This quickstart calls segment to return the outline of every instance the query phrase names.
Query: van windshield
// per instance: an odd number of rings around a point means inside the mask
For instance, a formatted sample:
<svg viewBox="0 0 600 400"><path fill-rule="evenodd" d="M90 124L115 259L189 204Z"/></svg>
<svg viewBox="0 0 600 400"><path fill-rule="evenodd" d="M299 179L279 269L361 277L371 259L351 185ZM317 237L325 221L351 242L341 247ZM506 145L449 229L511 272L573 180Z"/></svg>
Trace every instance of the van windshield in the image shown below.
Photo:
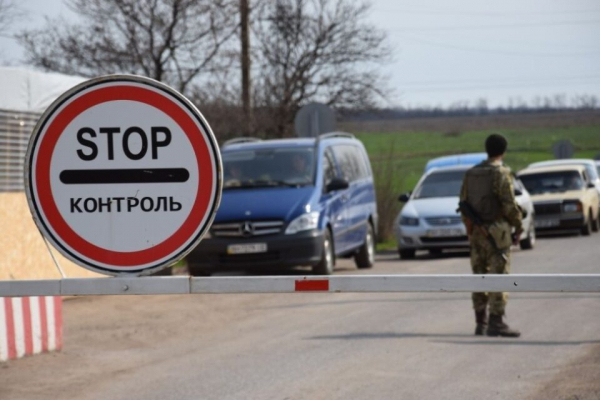
<svg viewBox="0 0 600 400"><path fill-rule="evenodd" d="M582 190L584 187L584 183L579 172L575 171L562 171L558 172L538 173L532 174L528 174L520 176L520 180L531 194L537 194L558 192L562 192L570 190Z"/></svg>
<svg viewBox="0 0 600 400"><path fill-rule="evenodd" d="M291 147L288 148L244 150L223 152L222 156L224 171L224 189L237 188L267 187L282 186L291 186L295 187L308 185L312 185L314 180L314 147Z"/></svg>
<svg viewBox="0 0 600 400"><path fill-rule="evenodd" d="M434 172L427 176L421 184L416 190L413 198L417 199L443 197L458 197L459 195L466 169L465 170L438 172Z"/></svg>

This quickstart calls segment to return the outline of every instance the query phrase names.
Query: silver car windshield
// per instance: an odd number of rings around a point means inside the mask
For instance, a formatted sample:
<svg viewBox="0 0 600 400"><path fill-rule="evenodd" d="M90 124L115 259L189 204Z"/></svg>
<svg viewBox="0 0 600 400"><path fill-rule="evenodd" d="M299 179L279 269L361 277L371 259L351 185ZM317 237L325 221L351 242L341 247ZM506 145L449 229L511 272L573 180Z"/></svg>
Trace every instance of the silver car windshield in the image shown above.
<svg viewBox="0 0 600 400"><path fill-rule="evenodd" d="M459 170L457 171L446 171L434 172L427 176L421 184L415 191L413 198L417 199L443 197L459 197L462 183L466 170Z"/></svg>
<svg viewBox="0 0 600 400"><path fill-rule="evenodd" d="M554 172L530 174L519 176L528 191L532 194L550 193L557 192L562 192L570 190L582 190L584 187L584 183L580 174L576 171L563 171L559 172Z"/></svg>
<svg viewBox="0 0 600 400"><path fill-rule="evenodd" d="M289 148L265 149L230 151L222 153L224 173L224 188L243 188L277 186L303 186L313 184L314 176L314 147L291 147Z"/></svg>

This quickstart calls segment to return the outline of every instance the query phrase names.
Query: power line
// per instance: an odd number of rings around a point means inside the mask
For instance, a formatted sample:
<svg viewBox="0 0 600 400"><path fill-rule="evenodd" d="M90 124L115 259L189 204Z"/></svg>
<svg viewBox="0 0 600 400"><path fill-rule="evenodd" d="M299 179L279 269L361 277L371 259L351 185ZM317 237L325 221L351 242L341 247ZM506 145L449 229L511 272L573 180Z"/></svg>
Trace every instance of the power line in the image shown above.
<svg viewBox="0 0 600 400"><path fill-rule="evenodd" d="M500 85L465 86L447 87L438 88L428 87L421 88L415 87L406 89L406 92L441 92L464 91L504 89L521 88L527 87L532 88L548 87L568 85L572 86L575 85L588 85L593 82L588 80L579 82L575 81L566 82L530 83L532 84L520 83ZM592 83L600 83L600 77L598 81ZM555 85L549 85L548 83L551 83ZM404 87L400 85L402 90Z"/></svg>
<svg viewBox="0 0 600 400"><path fill-rule="evenodd" d="M510 12L470 11L458 11L454 9L435 9L395 8L383 8L373 7L372 11L379 13L399 13L414 14L437 15L462 15L469 16L512 17L529 16L533 15L537 16L546 15L584 14L588 14L600 12L600 8L594 9L567 10L557 11L537 11L525 12L517 10Z"/></svg>
<svg viewBox="0 0 600 400"><path fill-rule="evenodd" d="M600 75L582 75L580 76L545 77L539 78L540 77L523 78L513 77L494 79L469 79L447 80L425 80L404 82L403 85L423 85L427 86L434 85L443 85L466 84L478 83L501 84L513 84L518 85L522 83L547 83L562 82L567 83L570 81L595 80L600 79Z"/></svg>
<svg viewBox="0 0 600 400"><path fill-rule="evenodd" d="M408 38L419 43L431 46L464 51L480 53L515 56L538 57L568 57L587 56L600 54L600 48L598 51L586 52L570 52L548 53L538 53L530 51L499 50L494 49L463 46L441 42L433 41L414 36L403 32L398 33Z"/></svg>
<svg viewBox="0 0 600 400"><path fill-rule="evenodd" d="M443 31L466 30L484 30L497 29L521 27L525 27L532 28L553 26L568 25L579 25L596 24L600 23L600 20L579 20L577 21L561 21L526 23L496 24L483 25L465 26L455 26L433 27L415 27L393 28L389 28L386 30L399 32L414 31Z"/></svg>

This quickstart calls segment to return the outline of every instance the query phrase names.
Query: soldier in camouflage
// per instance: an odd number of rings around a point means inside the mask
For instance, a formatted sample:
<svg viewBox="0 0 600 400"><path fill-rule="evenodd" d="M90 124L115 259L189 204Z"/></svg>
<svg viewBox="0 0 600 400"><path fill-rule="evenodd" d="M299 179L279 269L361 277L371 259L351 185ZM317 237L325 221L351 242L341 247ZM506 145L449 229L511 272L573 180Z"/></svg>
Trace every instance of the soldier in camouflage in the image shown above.
<svg viewBox="0 0 600 400"><path fill-rule="evenodd" d="M502 162L507 146L507 141L502 135L492 134L486 139L485 146L489 159L468 170L463 181L460 197L461 201L467 201L485 223L485 227L478 227L463 215L463 221L466 225L471 247L471 265L474 274L508 274L510 270L510 247L513 242L511 235L511 227L515 227L517 241L522 230L522 213L515 200L510 170ZM507 293L473 293L472 297L476 320L476 335L519 337L521 332L511 329L503 320L508 296ZM491 244L488 235L493 236L497 249ZM488 306L490 315L488 323L487 312Z"/></svg>

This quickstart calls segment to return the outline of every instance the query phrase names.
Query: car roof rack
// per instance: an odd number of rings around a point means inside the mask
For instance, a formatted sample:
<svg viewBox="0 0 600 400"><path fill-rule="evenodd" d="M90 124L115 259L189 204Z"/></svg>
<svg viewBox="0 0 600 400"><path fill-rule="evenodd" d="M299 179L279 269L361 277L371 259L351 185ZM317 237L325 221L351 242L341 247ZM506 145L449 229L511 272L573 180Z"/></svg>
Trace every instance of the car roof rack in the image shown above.
<svg viewBox="0 0 600 400"><path fill-rule="evenodd" d="M254 137L238 137L240 138L235 138L225 141L222 146L226 146L236 144L246 143L257 142L262 141L262 139Z"/></svg>
<svg viewBox="0 0 600 400"><path fill-rule="evenodd" d="M347 138L354 139L355 137L354 135L349 133L343 132L331 132L323 134L322 134L318 136L319 141L320 140L332 138Z"/></svg>

